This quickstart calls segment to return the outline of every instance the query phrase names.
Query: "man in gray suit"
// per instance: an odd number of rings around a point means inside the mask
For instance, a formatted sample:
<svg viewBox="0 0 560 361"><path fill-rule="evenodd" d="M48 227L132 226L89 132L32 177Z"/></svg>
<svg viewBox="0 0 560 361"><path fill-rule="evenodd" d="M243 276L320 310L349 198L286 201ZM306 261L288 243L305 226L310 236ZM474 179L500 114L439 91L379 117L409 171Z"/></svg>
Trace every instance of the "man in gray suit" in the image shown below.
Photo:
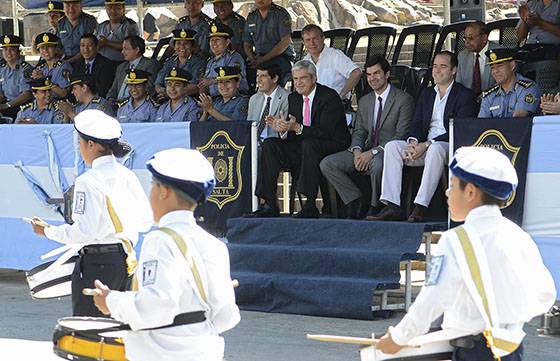
<svg viewBox="0 0 560 361"><path fill-rule="evenodd" d="M266 62L261 64L257 68L257 74L256 79L258 88L258 92L251 96L248 107L248 113L247 120L258 122L257 130L259 145L265 138L278 137L278 132L266 124L266 118L270 116L277 117L281 114L287 115L288 111L288 96L290 92L278 85L279 78L281 73L280 68L275 64Z"/></svg>
<svg viewBox="0 0 560 361"><path fill-rule="evenodd" d="M328 180L335 188L346 206L346 217L351 218L363 218L364 214L361 202L362 193L352 180L349 175L355 172L370 175L372 194L368 215L375 214L381 205L379 201L383 163L383 147L388 141L405 139L409 130L409 124L414 114L414 99L408 94L392 85L388 82L390 74L390 66L386 59L380 56L372 56L365 64L367 80L373 90L359 100L355 126L350 147L346 150L325 157L320 164L321 171Z"/></svg>
<svg viewBox="0 0 560 361"><path fill-rule="evenodd" d="M121 63L117 68L114 80L111 87L107 93L106 98L113 101L129 97L127 85L125 81L127 76L127 70L132 69L143 70L149 72L151 75L148 86L148 93L153 94L153 86L160 67L159 63L155 60L143 56L145 49L145 43L143 39L136 35L124 37L122 52L125 62Z"/></svg>
<svg viewBox="0 0 560 361"><path fill-rule="evenodd" d="M488 40L489 30L485 23L477 21L467 25L464 36L465 44L465 49L458 53L458 67L455 81L460 83L474 91L477 96L484 90L488 89L496 83L491 75L490 67L486 63L486 58L484 54L488 50L489 44Z"/></svg>

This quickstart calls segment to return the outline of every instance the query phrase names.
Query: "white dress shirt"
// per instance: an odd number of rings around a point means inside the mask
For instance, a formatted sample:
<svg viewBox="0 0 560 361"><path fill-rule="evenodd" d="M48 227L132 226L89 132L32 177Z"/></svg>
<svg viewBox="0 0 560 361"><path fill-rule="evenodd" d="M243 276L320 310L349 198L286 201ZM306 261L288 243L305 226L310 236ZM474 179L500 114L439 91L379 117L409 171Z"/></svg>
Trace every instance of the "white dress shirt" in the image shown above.
<svg viewBox="0 0 560 361"><path fill-rule="evenodd" d="M428 134L428 140L432 140L443 134L447 132L444 125L444 113L449 94L454 84L454 81L452 81L447 88L442 98L440 95L437 84L434 88L436 94L434 102L432 114L432 118Z"/></svg>
<svg viewBox="0 0 560 361"><path fill-rule="evenodd" d="M125 98L129 96L128 87L126 80L126 75L122 83L118 93L117 98L120 99ZM142 59L142 55L129 63L129 69L135 69L138 65L141 59Z"/></svg>
<svg viewBox="0 0 560 361"><path fill-rule="evenodd" d="M277 85L270 95L268 95L263 92L264 100L263 105L259 114L259 120L261 119L264 111L266 107L267 100L269 97L271 98L270 103L269 114L273 103L277 92L278 87ZM269 127L270 126L266 125L263 130L261 134L261 139L266 139L269 135L268 136L269 131ZM283 115L287 116L286 114Z"/></svg>
<svg viewBox="0 0 560 361"><path fill-rule="evenodd" d="M315 63L309 53L303 58L311 61L315 64L317 71L317 79L318 83L329 87L340 93L346 84L351 72L359 68L349 57L344 54L341 50L325 46L320 54L317 62Z"/></svg>
<svg viewBox="0 0 560 361"><path fill-rule="evenodd" d="M372 127L371 132L376 126L376 122L378 117L379 105L379 99L377 98L381 97L382 99L382 112L385 107L388 96L389 93L391 88L391 84L388 84L386 89L380 94L375 93L375 102L373 118Z"/></svg>
<svg viewBox="0 0 560 361"><path fill-rule="evenodd" d="M529 235L516 225L504 217L497 206L486 205L471 210L464 223L478 233L488 261L490 277L493 285L500 327L510 330L521 330L524 323L545 312L551 307L557 297L553 279L544 265L538 249ZM389 331L393 339L398 345L405 345L413 338L427 333L433 320L444 314L442 329L456 330L459 334L472 335L481 333L485 328L483 318L464 281L471 274L462 274L457 262L458 257L452 250L450 231L444 233L433 253L434 256L444 256L436 285L424 286L411 308L398 325Z"/></svg>
<svg viewBox="0 0 560 361"><path fill-rule="evenodd" d="M120 243L119 238L126 238L135 244L138 239L138 233L148 231L153 223L152 211L146 195L138 179L134 173L116 161L114 156L110 155L97 158L92 163L92 168L76 178L75 183L72 220L75 222L71 225L67 224L45 228L45 235L50 239L61 243L74 245L103 244ZM115 226L109 214L106 198L109 198L112 206L122 225L123 233L116 233Z"/></svg>
<svg viewBox="0 0 560 361"><path fill-rule="evenodd" d="M135 276L138 282L138 291L119 292L111 291L107 298L107 304L113 318L131 325L132 330L137 330L171 324L176 315L187 312L206 311L206 321L197 323L149 331L130 331L124 338L127 359L135 361L165 361L178 360L201 361L222 361L224 353L224 339L218 335L232 328L241 320L239 310L235 303L235 297L230 274L228 250L224 243L209 234L197 225L191 211L173 211L160 218L159 227L168 227L179 233L185 242L199 272L201 281L207 297L207 303L199 295L190 265L172 238L162 231L154 230L147 235L143 243L139 265Z"/></svg>
<svg viewBox="0 0 560 361"><path fill-rule="evenodd" d="M486 71L490 71L490 67L486 67L487 58L485 54L488 49L489 45L488 41L487 43L483 49L478 53L479 55L479 65L481 77L481 83L482 83L482 79L484 79L484 75ZM473 60L472 65L474 68L474 66L476 62L476 53L473 54ZM480 85L483 86L482 84Z"/></svg>

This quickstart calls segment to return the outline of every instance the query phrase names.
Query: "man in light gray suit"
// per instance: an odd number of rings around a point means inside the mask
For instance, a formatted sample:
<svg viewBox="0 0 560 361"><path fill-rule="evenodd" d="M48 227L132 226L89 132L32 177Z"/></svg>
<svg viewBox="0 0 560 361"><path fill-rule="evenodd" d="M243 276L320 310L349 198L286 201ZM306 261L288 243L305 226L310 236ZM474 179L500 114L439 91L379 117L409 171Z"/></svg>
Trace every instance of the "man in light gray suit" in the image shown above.
<svg viewBox="0 0 560 361"><path fill-rule="evenodd" d="M362 193L350 178L350 174L357 172L369 175L371 180L372 194L368 215L376 214L381 205L379 201L383 163L383 147L388 141L405 139L409 130L409 125L414 113L414 100L409 94L393 86L388 82L390 74L390 66L386 59L380 56L372 56L365 64L367 80L373 91L361 98L358 103L358 110L350 147L346 150L325 157L320 164L321 171L328 180L335 188L346 206L346 218L363 218L365 215L362 208Z"/></svg>
<svg viewBox="0 0 560 361"><path fill-rule="evenodd" d="M275 64L264 62L257 67L257 72L256 81L257 79L258 92L251 96L248 107L248 113L247 120L259 122L257 128L259 144L266 138L274 137L278 137L278 132L266 124L266 119L268 116L279 117L281 112L284 116L287 116L288 110L288 95L291 93L277 84L281 73L280 68Z"/></svg>
<svg viewBox="0 0 560 361"><path fill-rule="evenodd" d="M127 73L129 69L133 69L144 70L151 74L151 77L148 84L148 93L151 94L153 93L155 79L158 73L160 66L157 60L147 58L143 56L145 49L145 43L143 39L136 35L124 37L122 52L125 62L122 63L117 67L115 77L111 87L107 93L106 98L115 101L129 96L126 81Z"/></svg>
<svg viewBox="0 0 560 361"><path fill-rule="evenodd" d="M486 58L485 53L488 49L490 44L488 41L489 30L485 23L477 21L467 25L464 36L465 44L465 49L458 53L458 67L455 81L460 83L474 91L477 96L484 90L488 89L496 83L491 75L490 67L486 63Z"/></svg>

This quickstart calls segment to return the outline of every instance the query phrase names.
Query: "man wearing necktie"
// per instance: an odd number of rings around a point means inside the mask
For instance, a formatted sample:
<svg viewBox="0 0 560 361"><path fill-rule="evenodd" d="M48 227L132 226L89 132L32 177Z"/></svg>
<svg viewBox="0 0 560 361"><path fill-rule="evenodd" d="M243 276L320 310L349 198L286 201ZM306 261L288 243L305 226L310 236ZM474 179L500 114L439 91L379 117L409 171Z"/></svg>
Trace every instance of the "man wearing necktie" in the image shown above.
<svg viewBox="0 0 560 361"><path fill-rule="evenodd" d="M347 218L361 219L368 215L374 215L380 210L381 204L379 200L381 188L381 178L383 167L383 152L385 144L392 140L404 140L408 133L410 124L414 111L414 101L412 96L394 86L389 83L390 71L390 66L387 60L381 56L374 55L365 63L365 71L368 83L373 91L359 99L355 124L350 148L326 157L320 163L322 173L335 188L345 205ZM372 190L370 199L363 199L362 192L355 183L352 176L357 173L369 176Z"/></svg>
<svg viewBox="0 0 560 361"><path fill-rule="evenodd" d="M344 106L337 92L332 89L317 83L316 69L312 62L303 60L296 63L292 69L292 74L296 91L288 96L288 114L281 114L276 117L268 117L266 121L268 125L279 133L280 138L267 138L262 145L262 159L259 169L255 194L265 200L265 205L251 215L255 217L271 217L280 215L277 203L277 179L281 169L289 168L295 181L296 191L305 195L307 200L303 208L296 216L300 218L315 218L320 215L315 203L321 178L319 163L326 156L344 149L350 144L350 136L345 119Z"/></svg>
<svg viewBox="0 0 560 361"><path fill-rule="evenodd" d="M489 44L488 40L489 30L485 23L478 21L468 24L464 33L465 49L459 52L458 57L458 66L457 70L456 81L471 89L478 96L486 89L490 88L495 82L491 75L489 67L486 62L485 52L489 49Z"/></svg>
<svg viewBox="0 0 560 361"><path fill-rule="evenodd" d="M98 94L102 97L105 97L112 84L115 74L116 69L114 63L102 55L97 50L98 40L96 36L92 34L84 34L80 40L80 53L83 57L81 59L71 64L73 69L73 75L81 74L92 75L94 78Z"/></svg>

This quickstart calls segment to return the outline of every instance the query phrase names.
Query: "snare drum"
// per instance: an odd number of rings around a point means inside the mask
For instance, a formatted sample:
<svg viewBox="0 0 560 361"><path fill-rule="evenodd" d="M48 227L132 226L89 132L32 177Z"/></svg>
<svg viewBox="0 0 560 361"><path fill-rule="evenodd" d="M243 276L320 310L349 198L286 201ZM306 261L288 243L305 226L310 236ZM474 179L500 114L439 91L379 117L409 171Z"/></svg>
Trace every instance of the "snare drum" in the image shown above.
<svg viewBox="0 0 560 361"><path fill-rule="evenodd" d="M125 354L124 343L122 337L126 331L114 331L124 325L116 320L105 318L79 317L68 317L59 319L53 335L53 347L54 353L58 356L68 360L79 361L85 360L90 361L94 360L113 361L126 361Z"/></svg>
<svg viewBox="0 0 560 361"><path fill-rule="evenodd" d="M25 272L31 295L34 299L46 299L57 298L71 295L71 278L78 256L73 256L68 261L53 269L49 269L47 273L45 271L54 261L48 262L40 265L27 272Z"/></svg>

